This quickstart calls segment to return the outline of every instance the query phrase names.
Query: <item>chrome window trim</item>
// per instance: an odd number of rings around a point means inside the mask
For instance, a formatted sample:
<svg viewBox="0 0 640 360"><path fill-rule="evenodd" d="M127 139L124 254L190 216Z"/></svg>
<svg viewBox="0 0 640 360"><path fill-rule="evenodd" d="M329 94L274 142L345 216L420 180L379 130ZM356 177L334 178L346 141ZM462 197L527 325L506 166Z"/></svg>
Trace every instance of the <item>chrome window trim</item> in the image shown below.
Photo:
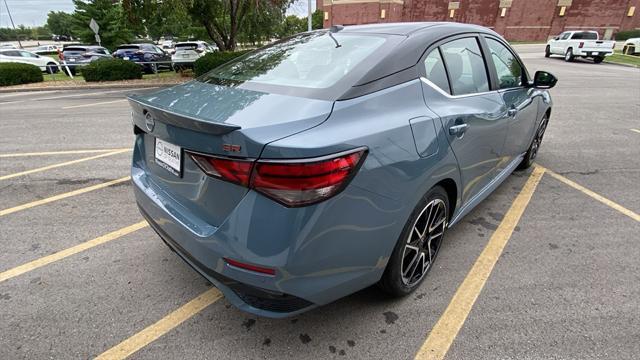
<svg viewBox="0 0 640 360"><path fill-rule="evenodd" d="M435 90L437 91L448 98L454 99L471 97L484 95L492 93L497 93L500 91L498 90L493 90L481 92L459 95L452 95L442 89L429 80L423 76L420 76L420 80L431 87ZM507 89L503 89L501 90L505 90Z"/></svg>

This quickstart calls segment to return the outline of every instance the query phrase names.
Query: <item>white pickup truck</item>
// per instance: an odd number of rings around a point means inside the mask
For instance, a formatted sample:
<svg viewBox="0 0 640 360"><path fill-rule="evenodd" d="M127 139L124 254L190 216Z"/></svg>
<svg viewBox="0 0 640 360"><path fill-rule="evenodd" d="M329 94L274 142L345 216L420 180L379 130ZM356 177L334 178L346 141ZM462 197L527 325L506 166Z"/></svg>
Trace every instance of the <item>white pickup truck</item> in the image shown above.
<svg viewBox="0 0 640 360"><path fill-rule="evenodd" d="M575 57L592 58L595 63L599 63L603 61L605 57L613 54L615 45L615 41L600 40L597 31L566 31L548 41L545 51L545 57L552 55L563 55L566 62L573 61Z"/></svg>

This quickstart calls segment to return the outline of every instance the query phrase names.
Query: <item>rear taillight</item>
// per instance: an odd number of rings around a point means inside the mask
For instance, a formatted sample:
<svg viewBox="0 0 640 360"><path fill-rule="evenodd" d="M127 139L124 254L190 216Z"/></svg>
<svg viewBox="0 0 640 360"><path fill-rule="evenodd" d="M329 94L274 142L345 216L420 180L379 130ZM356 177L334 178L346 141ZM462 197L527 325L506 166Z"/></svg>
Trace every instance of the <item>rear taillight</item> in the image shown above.
<svg viewBox="0 0 640 360"><path fill-rule="evenodd" d="M584 42L580 42L578 47L581 48L583 48L584 44Z"/></svg>
<svg viewBox="0 0 640 360"><path fill-rule="evenodd" d="M217 178L244 186L248 186L254 162L251 160L244 160L221 158L208 156L197 154L191 154L192 158L201 169L207 174Z"/></svg>
<svg viewBox="0 0 640 360"><path fill-rule="evenodd" d="M201 169L209 175L253 189L288 207L294 207L308 205L325 200L337 194L346 186L362 162L366 149L362 148L319 158L288 160L260 160L256 161L214 157L200 154L191 154L192 158Z"/></svg>

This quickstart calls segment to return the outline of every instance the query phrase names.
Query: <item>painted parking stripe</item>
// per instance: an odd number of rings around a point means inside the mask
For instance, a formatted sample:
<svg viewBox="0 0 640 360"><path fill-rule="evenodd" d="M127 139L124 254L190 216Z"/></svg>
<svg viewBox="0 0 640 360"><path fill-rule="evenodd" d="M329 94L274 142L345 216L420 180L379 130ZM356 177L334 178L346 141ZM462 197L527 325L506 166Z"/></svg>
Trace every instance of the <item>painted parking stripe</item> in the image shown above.
<svg viewBox="0 0 640 360"><path fill-rule="evenodd" d="M104 157L120 154L126 152L131 151L131 149L125 149L97 155L74 160L55 164L16 173L2 176L0 176L0 180L4 180L21 176L44 171L61 167L75 164Z"/></svg>
<svg viewBox="0 0 640 360"><path fill-rule="evenodd" d="M10 153L0 154L0 158L19 157L42 156L57 155L78 154L99 153L103 153L129 149L127 148L114 148L110 149L97 149L75 150L49 151L41 152Z"/></svg>
<svg viewBox="0 0 640 360"><path fill-rule="evenodd" d="M10 208L5 209L0 211L0 216L6 215L31 208L67 198L97 190L128 181L132 178L129 176L122 178L102 183L87 187L64 193L53 196L39 200L27 203Z"/></svg>
<svg viewBox="0 0 640 360"><path fill-rule="evenodd" d="M140 90L153 89L157 87L149 87L147 88L131 88L133 89L126 88L115 90L108 91L104 91L89 93L83 93L83 92L75 94L65 95L50 97L41 98L29 100L27 101L36 101L53 100L65 98L81 97L86 96L100 95L112 93L132 91Z"/></svg>
<svg viewBox="0 0 640 360"><path fill-rule="evenodd" d="M37 94L38 95L52 93L58 92L58 90L50 90L48 91L40 91L36 92L30 91L24 92L26 91L7 94L0 95L0 99L10 98L18 96L25 96Z"/></svg>
<svg viewBox="0 0 640 360"><path fill-rule="evenodd" d="M476 300L483 288L501 254L532 197L535 190L545 172L545 168L535 167L522 189L514 201L482 252L456 292L446 309L437 322L416 355L414 359L443 359L467 318Z"/></svg>
<svg viewBox="0 0 640 360"><path fill-rule="evenodd" d="M124 99L120 99L118 100L110 101L100 102L85 104L69 106L62 107L61 109L71 109L78 108L95 106L100 105L118 103L125 102L128 100Z"/></svg>
<svg viewBox="0 0 640 360"><path fill-rule="evenodd" d="M638 133L640 133L640 130L638 129L629 129L632 131Z"/></svg>
<svg viewBox="0 0 640 360"><path fill-rule="evenodd" d="M77 245L21 265L0 273L0 282L2 282L12 278L36 269L94 247L117 239L128 234L148 226L147 221L142 221L137 223L101 236Z"/></svg>
<svg viewBox="0 0 640 360"><path fill-rule="evenodd" d="M617 203L606 198L580 185L557 173L543 167L537 164L536 167L543 169L550 175L556 179L569 186L579 191L604 204L635 220L635 221L640 222L640 214L628 209Z"/></svg>
<svg viewBox="0 0 640 360"><path fill-rule="evenodd" d="M223 297L221 292L215 288L211 288L174 311L160 320L98 356L95 360L109 360L124 359L156 340L190 318L218 300Z"/></svg>

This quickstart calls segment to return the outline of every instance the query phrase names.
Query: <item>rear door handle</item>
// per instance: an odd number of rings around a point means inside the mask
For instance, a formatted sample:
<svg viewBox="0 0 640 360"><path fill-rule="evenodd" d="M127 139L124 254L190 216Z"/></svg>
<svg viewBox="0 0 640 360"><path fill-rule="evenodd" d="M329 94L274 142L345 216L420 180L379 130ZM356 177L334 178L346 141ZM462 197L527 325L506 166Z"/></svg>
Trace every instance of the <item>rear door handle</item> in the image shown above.
<svg viewBox="0 0 640 360"><path fill-rule="evenodd" d="M450 127L449 130L449 134L455 136L460 137L465 133L469 126L468 124L464 123L460 124L458 124Z"/></svg>

